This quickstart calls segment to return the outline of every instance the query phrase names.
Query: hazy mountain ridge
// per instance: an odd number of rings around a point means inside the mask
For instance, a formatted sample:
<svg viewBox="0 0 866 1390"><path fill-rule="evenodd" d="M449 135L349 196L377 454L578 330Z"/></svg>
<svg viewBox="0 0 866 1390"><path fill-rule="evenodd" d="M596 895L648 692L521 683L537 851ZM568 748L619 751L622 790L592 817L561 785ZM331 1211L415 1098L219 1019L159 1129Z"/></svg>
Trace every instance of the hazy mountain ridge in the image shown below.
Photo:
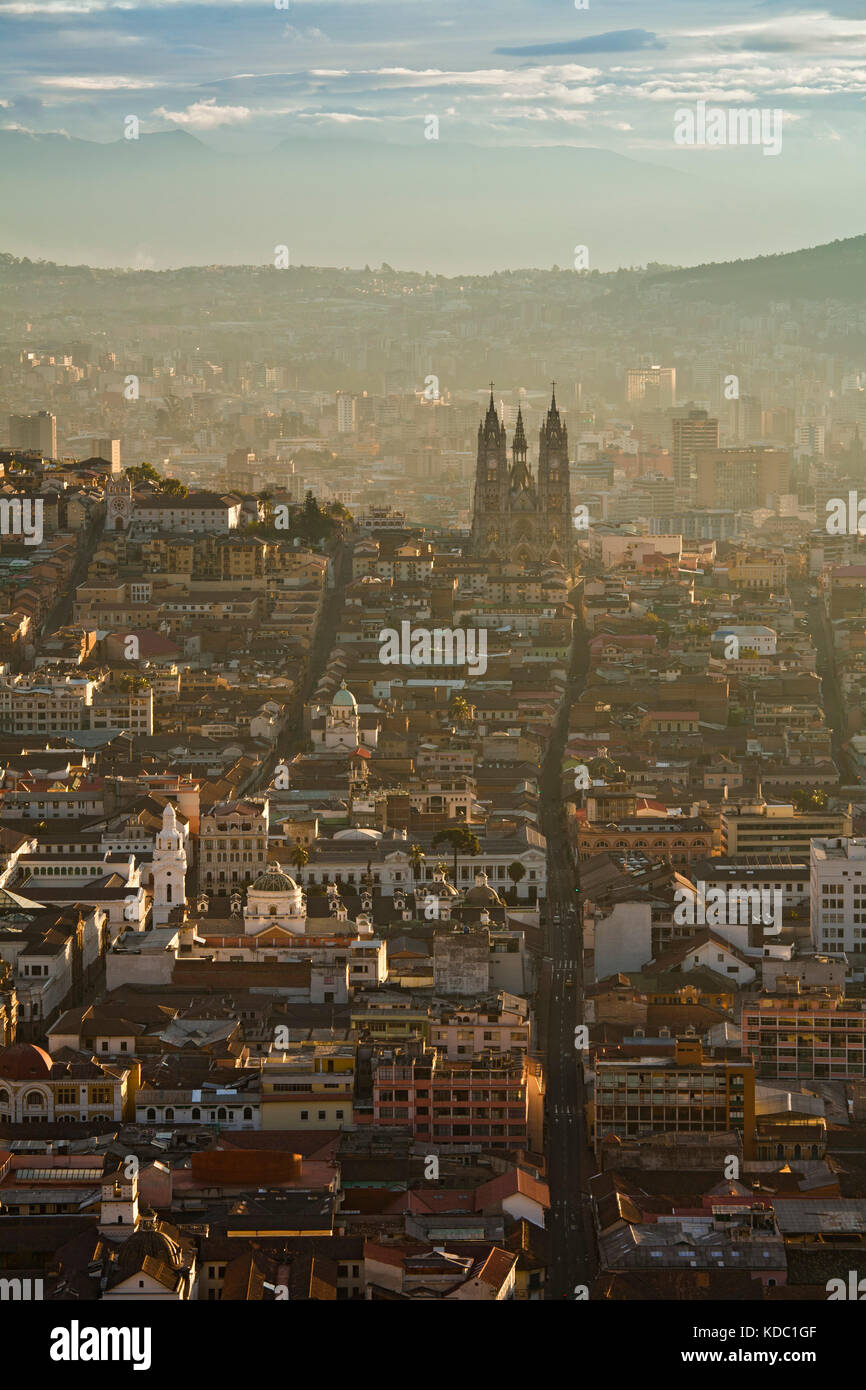
<svg viewBox="0 0 866 1390"><path fill-rule="evenodd" d="M0 243L17 255L102 266L159 267L272 262L276 245L288 245L292 264L389 264L466 276L512 266L573 266L576 246L588 246L590 267L722 261L761 245L774 252L781 226L789 243L816 244L848 225L860 229L854 202L827 207L818 199L797 211L769 159L760 169L766 201L773 206L773 221L757 219L752 151L746 151L732 185L733 166L691 160L678 167L581 146L479 146L423 139L420 125L416 144L389 144L342 137L285 139L274 148L247 155L223 153L182 130L100 143L0 130L0 168L7 196L0 207Z"/></svg>
<svg viewBox="0 0 866 1390"><path fill-rule="evenodd" d="M287 272L277 272L271 265L241 264L192 265L169 270L106 268L19 257L7 252L0 253L0 284L9 290L33 281L72 280L95 287L156 288L174 286L180 277L191 286L213 284L215 275L228 284L243 279L267 283L268 296L276 289L299 293L343 286L347 292L356 292L366 278L384 286L409 284L455 290L462 284L480 285L530 277L541 291L547 282L561 290L572 279L577 298L610 295L613 300L640 287L646 290L667 289L669 298L732 300L744 296L764 300L821 298L856 301L866 297L866 234L800 250L739 260L680 267L624 267L617 271L575 275L572 271L523 268L483 275L448 276L421 271L396 270L384 265L380 268L292 265Z"/></svg>

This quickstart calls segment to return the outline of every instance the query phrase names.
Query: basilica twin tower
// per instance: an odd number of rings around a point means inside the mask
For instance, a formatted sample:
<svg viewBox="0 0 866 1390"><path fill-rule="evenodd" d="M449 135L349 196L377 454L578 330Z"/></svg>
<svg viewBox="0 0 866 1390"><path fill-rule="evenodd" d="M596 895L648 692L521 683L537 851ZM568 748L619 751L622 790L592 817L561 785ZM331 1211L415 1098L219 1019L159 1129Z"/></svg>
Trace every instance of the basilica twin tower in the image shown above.
<svg viewBox="0 0 866 1390"><path fill-rule="evenodd" d="M508 463L505 425L498 418L492 388L486 416L479 426L473 510L472 547L476 557L521 564L549 561L561 564L571 573L573 564L572 509L570 495L567 428L559 415L554 390L545 420L540 428L537 475L533 478L521 410L519 410L512 442L512 462Z"/></svg>

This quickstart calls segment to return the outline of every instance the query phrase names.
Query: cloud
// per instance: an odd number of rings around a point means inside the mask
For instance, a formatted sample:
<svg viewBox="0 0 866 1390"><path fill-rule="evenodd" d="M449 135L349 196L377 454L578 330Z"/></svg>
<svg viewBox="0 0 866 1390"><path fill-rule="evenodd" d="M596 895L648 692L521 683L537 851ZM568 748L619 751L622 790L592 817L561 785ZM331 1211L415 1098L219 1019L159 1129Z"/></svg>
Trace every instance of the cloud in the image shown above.
<svg viewBox="0 0 866 1390"><path fill-rule="evenodd" d="M294 41L321 41L328 42L328 36L319 28L314 26L310 26L304 29L300 29L290 24L286 24L282 31L282 36L287 39Z"/></svg>
<svg viewBox="0 0 866 1390"><path fill-rule="evenodd" d="M653 32L642 29L628 29L630 30L611 31L581 39L513 47L501 47L495 50L497 54L515 56L547 56L586 53L621 52L639 51L649 49L665 49L666 43Z"/></svg>
<svg viewBox="0 0 866 1390"><path fill-rule="evenodd" d="M185 111L170 112L164 107L157 108L153 114L173 123L203 130L213 129L223 125L232 125L241 123L249 119L252 113L250 108L242 106L226 106L220 107L216 105L216 98L209 98L198 102L190 104Z"/></svg>
<svg viewBox="0 0 866 1390"><path fill-rule="evenodd" d="M57 88L87 91L104 91L137 90L154 88L163 85L157 82L118 76L84 76L78 77L63 76L59 77L45 77L37 79L40 85Z"/></svg>
<svg viewBox="0 0 866 1390"><path fill-rule="evenodd" d="M298 114L299 119L319 121L328 121L338 124L350 124L360 122L380 122L382 118L373 116L342 112L303 112Z"/></svg>

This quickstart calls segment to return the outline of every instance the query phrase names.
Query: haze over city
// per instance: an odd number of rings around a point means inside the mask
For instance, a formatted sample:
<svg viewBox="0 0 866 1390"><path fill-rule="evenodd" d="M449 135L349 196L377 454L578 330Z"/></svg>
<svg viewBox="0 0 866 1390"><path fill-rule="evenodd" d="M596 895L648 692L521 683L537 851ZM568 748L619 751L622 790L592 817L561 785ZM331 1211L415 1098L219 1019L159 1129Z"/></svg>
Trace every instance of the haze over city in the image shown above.
<svg viewBox="0 0 866 1390"><path fill-rule="evenodd" d="M117 1363L164 1377L295 1374L294 1354L340 1323L343 1303L562 1303L576 1368L662 1374L688 1363L849 1366L860 1315L824 1306L866 1298L866 199L866 21L855 1L539 0L470 7L416 0L0 0L0 1144L0 1308L14 1301L0 1371L14 1385L16 1337L47 1373L74 1361ZM289 1306L221 1319L222 1302Z"/></svg>

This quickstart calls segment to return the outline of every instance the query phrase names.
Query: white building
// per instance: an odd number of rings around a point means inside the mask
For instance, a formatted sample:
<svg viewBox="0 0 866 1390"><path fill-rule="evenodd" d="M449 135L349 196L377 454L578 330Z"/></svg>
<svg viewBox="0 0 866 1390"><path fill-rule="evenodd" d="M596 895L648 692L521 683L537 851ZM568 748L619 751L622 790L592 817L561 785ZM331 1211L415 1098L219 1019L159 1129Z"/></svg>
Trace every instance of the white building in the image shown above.
<svg viewBox="0 0 866 1390"><path fill-rule="evenodd" d="M834 953L866 953L866 838L862 837L812 838L810 846L811 939L816 950Z"/></svg>
<svg viewBox="0 0 866 1390"><path fill-rule="evenodd" d="M205 492L196 492L184 498L157 494L136 505L134 515L136 524L143 529L173 532L183 534L225 534L239 526L242 508L241 499L231 494L221 495Z"/></svg>
<svg viewBox="0 0 866 1390"><path fill-rule="evenodd" d="M731 636L736 638L738 645L737 650L741 653L748 649L754 650L758 655L774 655L776 651L777 633L772 628L762 625L727 625L717 629L711 636L711 642L724 642Z"/></svg>

